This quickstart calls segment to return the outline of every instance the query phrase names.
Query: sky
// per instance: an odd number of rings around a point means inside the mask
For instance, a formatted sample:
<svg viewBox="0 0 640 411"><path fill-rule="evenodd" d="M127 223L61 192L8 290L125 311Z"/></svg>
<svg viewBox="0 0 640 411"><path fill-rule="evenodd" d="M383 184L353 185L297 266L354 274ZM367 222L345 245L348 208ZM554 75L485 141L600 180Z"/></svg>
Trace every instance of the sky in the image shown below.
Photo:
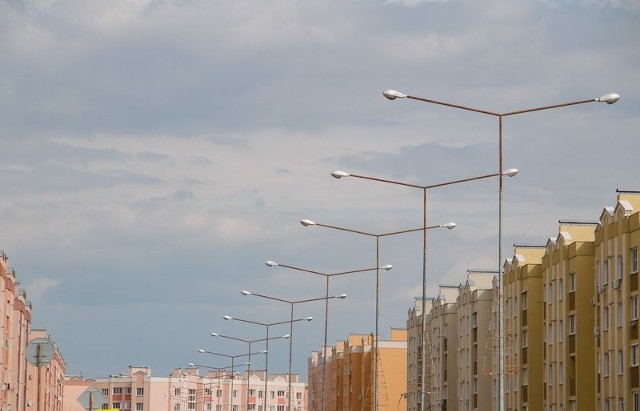
<svg viewBox="0 0 640 411"><path fill-rule="evenodd" d="M541 245L558 234L558 220L597 221L604 207L616 205L616 189L640 190L638 159L640 148L640 1L636 0L442 0L276 0L265 2L246 0L0 0L0 244L32 304L33 328L46 328L65 358L68 374L97 377L126 372L129 365L151 367L154 376L165 376L190 362L219 367L230 365L225 356L198 354L198 348L233 356L248 353L248 343L210 336L211 332L252 341L290 333L288 324L268 327L223 319L225 315L266 324L290 320L289 305L239 293L242 289L292 301L324 297L325 277L264 264L267 260L328 274L376 266L376 247L373 238L319 227L302 227L300 218L376 234L422 227L422 190L354 178L335 180L329 173L335 170L423 186L498 172L498 120L494 117L407 99L388 101L381 92L391 87L406 94L498 112L504 112L594 98L613 91L623 96L617 104L591 103L506 118L504 124L503 165L520 169L518 176L505 180L502 220L503 258L513 256L513 244ZM428 230L427 283L429 296L437 295L439 284L464 284L469 269L498 269L498 184L495 178L428 190L428 224L457 223L455 230ZM380 274L379 332L384 339L392 326L402 328L422 289L422 235L417 233L380 239L380 263L395 268ZM330 345L353 334L374 332L376 276L374 271L331 278L329 295L348 294L345 300L330 300L327 337ZM295 304L295 318L314 316L313 321L295 323L292 371L305 376L309 354L324 344L324 302ZM269 348L269 372L287 373L289 343L273 339Z"/></svg>

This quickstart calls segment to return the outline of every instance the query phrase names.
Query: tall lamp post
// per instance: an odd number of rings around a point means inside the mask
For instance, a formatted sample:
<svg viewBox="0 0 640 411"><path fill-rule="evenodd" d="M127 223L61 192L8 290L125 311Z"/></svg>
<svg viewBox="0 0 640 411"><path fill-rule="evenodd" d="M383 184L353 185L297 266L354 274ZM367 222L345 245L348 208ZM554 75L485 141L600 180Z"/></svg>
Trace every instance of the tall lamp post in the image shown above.
<svg viewBox="0 0 640 411"><path fill-rule="evenodd" d="M450 230L456 227L456 223L450 222L445 224L435 225L413 229L409 229L384 233L373 233L342 227L319 223L308 219L304 219L299 222L306 227L318 226L361 235L376 238L376 266L379 266L380 248L380 238L384 237L397 235L438 228L445 228ZM375 324L374 355L374 381L373 396L374 410L378 410L378 369L379 347L378 336L379 338L379 319L380 315L379 302L380 298L379 285L379 269L376 273Z"/></svg>
<svg viewBox="0 0 640 411"><path fill-rule="evenodd" d="M348 296L345 294L334 295L336 296L311 298L299 300L287 300L287 299L269 296L262 294L253 292L246 290L242 290L240 294L247 296L254 296L287 304L290 306L290 325L289 358L288 383L288 409L291 411L292 397L292 384L291 380L292 376L292 366L293 344L293 329L294 309L295 305L324 300L333 299L344 299Z"/></svg>
<svg viewBox="0 0 640 411"><path fill-rule="evenodd" d="M253 343L265 341L267 340L265 338L250 340L245 339L221 334L213 332L210 335L215 338L216 337L228 339L243 342L248 344L248 351L249 355L248 359L247 380L247 388L246 401L248 407L249 400L249 396L250 386L249 382L250 376L249 376L251 369L250 367L251 363L251 348ZM291 334L287 334L282 336L270 337L269 340L280 339L291 339Z"/></svg>
<svg viewBox="0 0 640 411"><path fill-rule="evenodd" d="M504 344L503 311L502 268L502 224L503 202L503 176L501 172L503 169L503 119L505 118L527 113L542 111L571 106L595 102L603 102L609 105L616 103L620 98L619 94L611 92L603 95L599 97L557 104L536 107L514 111L502 112L497 112L465 106L427 98L408 95L393 89L388 89L383 91L384 97L390 100L403 99L405 98L428 103L478 113L498 118L498 171L500 174L498 188L498 291L499 298L498 321L499 336L498 341L499 345L498 372L498 407L499 411L504 411L505 407L504 400Z"/></svg>
<svg viewBox="0 0 640 411"><path fill-rule="evenodd" d="M235 355L230 355L222 353L214 352L202 349L199 349L198 352L213 355L225 357L231 359L231 374L232 372L231 381L231 386L230 401L232 411L233 409L234 382L235 376L234 372L235 368L235 359L238 358L251 356L254 353L250 353ZM268 355L267 349L257 353Z"/></svg>
<svg viewBox="0 0 640 411"><path fill-rule="evenodd" d="M423 229L423 246L422 275L421 340L421 348L423 357L426 352L426 305L427 283L426 267L427 251L427 191L431 189L480 180L506 175L510 177L516 176L519 170L511 168L501 172L454 180L428 185L418 185L410 183L368 176L353 174L338 170L331 173L334 178L339 179L349 177L402 186L421 190L423 193ZM425 385L426 375L426 360L423 358L421 368L421 387L420 398L421 410L424 410L425 397L426 393Z"/></svg>
<svg viewBox="0 0 640 411"><path fill-rule="evenodd" d="M387 271L391 270L394 266L390 265L381 266L377 265L376 267L331 273L327 273L293 266L284 264L280 264L273 261L266 261L266 265L269 267L281 267L297 271L304 272L325 277L325 307L324 330L324 341L322 357L323 359L321 385L322 392L321 397L321 410L325 411L324 405L325 395L326 365L326 352L328 341L328 318L329 296L330 280L332 277L364 272L376 271L376 277L378 278L380 269Z"/></svg>
<svg viewBox="0 0 640 411"><path fill-rule="evenodd" d="M269 331L270 327L289 323L290 324L297 322L304 321L312 321L313 317L307 317L276 322L268 323L261 322L250 320L224 315L223 318L225 320L232 320L250 324L263 326L265 328L266 332L265 342L266 344L265 369L264 396L264 410L267 410L268 370L268 346L270 338L269 337Z"/></svg>

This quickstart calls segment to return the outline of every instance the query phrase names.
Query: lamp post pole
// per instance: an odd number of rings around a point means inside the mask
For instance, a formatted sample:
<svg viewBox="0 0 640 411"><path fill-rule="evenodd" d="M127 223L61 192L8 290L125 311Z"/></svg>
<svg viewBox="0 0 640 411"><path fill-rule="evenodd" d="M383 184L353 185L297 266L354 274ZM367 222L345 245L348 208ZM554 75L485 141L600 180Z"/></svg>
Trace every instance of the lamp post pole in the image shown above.
<svg viewBox="0 0 640 411"><path fill-rule="evenodd" d="M306 227L317 226L361 235L375 238L376 242L376 266L379 266L380 246L380 238L421 231L438 228L445 228L450 230L456 227L456 224L452 222L438 225L426 226L426 221L424 227L403 230L384 233L374 233L326 224L318 223L312 220L304 219L299 222ZM378 369L379 347L378 343L380 310L379 307L379 270L376 271L376 293L375 316L374 362L374 387L373 391L374 399L374 410L378 409Z"/></svg>
<svg viewBox="0 0 640 411"><path fill-rule="evenodd" d="M304 272L325 277L325 308L324 331L324 341L322 357L323 358L322 373L322 381L321 410L325 411L325 391L326 369L326 351L328 343L328 308L330 280L332 277L364 272L376 271L377 277L380 269L388 270L392 269L393 265L387 265L380 267L378 264L377 267L332 273L326 273L308 269L277 263L273 261L266 261L266 265L270 267L281 267L297 271ZM378 291L376 285L376 294Z"/></svg>
<svg viewBox="0 0 640 411"><path fill-rule="evenodd" d="M421 190L423 193L423 227L419 230L423 230L423 247L422 272L421 337L422 362L421 365L421 383L420 398L421 410L423 410L426 397L425 380L426 382L426 362L424 358L426 354L426 305L427 283L427 272L426 268L427 256L427 191L431 189L480 180L505 175L512 177L518 173L518 169L509 169L501 172L460 179L427 185L418 185L410 183L368 176L353 174L338 170L331 173L334 178L339 179L349 177L402 186ZM375 411L377 411L377 399L375 402Z"/></svg>
<svg viewBox="0 0 640 411"><path fill-rule="evenodd" d="M224 315L223 318L225 320L232 320L250 324L263 326L266 330L265 345L266 343L265 370L264 393L264 410L267 410L268 370L268 346L270 338L269 337L269 331L270 327L287 323L291 324L295 322L304 321L311 321L313 317L307 317L276 322L268 323L261 322L250 320Z"/></svg>
<svg viewBox="0 0 640 411"><path fill-rule="evenodd" d="M620 95L616 93L608 93L599 97L569 102L500 113L436 100L404 94L396 90L388 89L383 91L383 95L390 100L403 99L405 98L432 104L439 105L496 117L498 121L498 170L499 176L498 183L498 294L499 298L498 317L499 343L498 354L498 411L505 411L504 396L504 347L503 310L502 260L503 206L503 118L533 112L542 111L595 102L603 102L609 105L615 103L620 99Z"/></svg>
<svg viewBox="0 0 640 411"><path fill-rule="evenodd" d="M290 319L289 358L288 381L288 410L291 411L292 403L292 367L293 345L293 329L294 309L295 305L330 299L344 299L348 296L346 294L342 294L334 296L324 297L310 298L299 300L291 300L275 297L253 292L246 290L242 290L240 294L247 296L254 296L287 304L290 306Z"/></svg>
<svg viewBox="0 0 640 411"><path fill-rule="evenodd" d="M250 383L251 359L251 347L253 343L265 341L267 340L265 338L250 340L245 339L221 334L213 332L210 334L213 338L218 337L238 341L243 342L248 344L248 349L249 355L248 359L247 380L247 384L246 403L248 409L249 399ZM287 334L282 336L270 337L269 340L280 339L287 339L291 338L291 334Z"/></svg>
<svg viewBox="0 0 640 411"><path fill-rule="evenodd" d="M235 359L243 357L249 357L253 354L251 352L244 354L234 355L230 355L222 353L214 352L202 349L199 349L198 352L207 354L220 356L225 357L231 359L231 390L230 397L231 411L233 411L233 403L234 385L235 373L234 375L235 365ZM267 354L267 350L263 350L265 351L258 352L263 354Z"/></svg>

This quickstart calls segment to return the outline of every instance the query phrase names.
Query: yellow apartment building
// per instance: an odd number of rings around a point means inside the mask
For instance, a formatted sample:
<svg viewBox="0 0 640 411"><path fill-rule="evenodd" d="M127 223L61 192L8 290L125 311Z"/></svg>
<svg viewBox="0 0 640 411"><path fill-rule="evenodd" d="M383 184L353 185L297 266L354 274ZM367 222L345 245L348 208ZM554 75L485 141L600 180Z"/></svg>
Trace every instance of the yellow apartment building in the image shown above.
<svg viewBox="0 0 640 411"><path fill-rule="evenodd" d="M457 345L458 341L457 334L457 309L458 285L440 285L439 294L434 300L431 309L431 318L429 331L431 339L431 374L426 376L430 386L426 388L430 393L430 403L426 404L426 409L456 411L458 406L457 383L457 373L458 369L457 360Z"/></svg>
<svg viewBox="0 0 640 411"><path fill-rule="evenodd" d="M594 253L594 230L597 223L573 222L565 222L561 221L557 238L547 240L546 251L542 259L542 264L545 301L545 391L544 396L545 410L593 411L595 404L592 396L595 391L594 331L595 332L592 300L594 293L593 271Z"/></svg>
<svg viewBox="0 0 640 411"><path fill-rule="evenodd" d="M371 411L374 407L374 342L373 335L352 334L344 341L338 341L327 360L325 383L330 388L325 390L324 411ZM389 410L406 409L405 394L407 390L406 379L407 371L407 332L403 329L392 329L388 340L378 340L378 410ZM309 360L308 381L309 387L319 387L322 383L322 355L316 352L312 354ZM313 398L309 404L309 410L321 410L321 398ZM317 388L313 391L318 393Z"/></svg>
<svg viewBox="0 0 640 411"><path fill-rule="evenodd" d="M640 361L638 323L638 300L639 296L638 277L638 248L640 244L640 192L624 191L618 190L616 206L604 208L600 216L599 223L595 230L595 242L594 313L597 330L596 335L596 355L598 366L595 376L595 395L596 409L606 411L627 409L634 411L640 410L640 378L639 367Z"/></svg>
<svg viewBox="0 0 640 411"><path fill-rule="evenodd" d="M505 363L504 388L505 410L539 411L543 409L543 386L544 308L541 260L546 247L530 246L515 246L514 257L504 265L503 283L504 301L504 339Z"/></svg>
<svg viewBox="0 0 640 411"><path fill-rule="evenodd" d="M489 333L493 303L493 280L497 273L496 271L482 270L467 270L467 281L459 287L457 302L457 321L458 325L457 336L458 340L457 347L458 352L457 364L458 368L457 373L457 410L462 411L471 411L476 410L491 411L491 400L492 384L491 375L484 375L482 366L487 344L491 339Z"/></svg>

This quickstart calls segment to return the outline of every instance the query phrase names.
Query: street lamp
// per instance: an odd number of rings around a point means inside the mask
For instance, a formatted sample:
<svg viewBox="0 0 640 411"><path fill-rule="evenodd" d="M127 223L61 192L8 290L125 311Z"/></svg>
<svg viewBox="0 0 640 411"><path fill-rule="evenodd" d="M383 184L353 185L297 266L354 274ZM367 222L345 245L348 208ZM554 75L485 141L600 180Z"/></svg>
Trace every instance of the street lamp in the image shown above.
<svg viewBox="0 0 640 411"><path fill-rule="evenodd" d="M569 102L500 113L436 100L408 95L393 89L388 89L383 91L384 97L390 100L402 99L406 98L432 104L444 106L491 116L498 118L498 171L500 174L503 169L503 118L528 113L553 109L595 102L603 102L609 105L616 103L620 98L619 94L613 92L607 93L599 97ZM498 225L498 286L499 304L498 316L499 342L498 399L498 411L504 411L505 407L504 400L504 340L503 317L502 263L502 224L503 202L503 177L501 173L499 178ZM421 405L421 409L424 409L424 405Z"/></svg>
<svg viewBox="0 0 640 411"><path fill-rule="evenodd" d="M257 342L268 341L265 338L250 340L245 339L221 334L213 332L209 334L213 337L218 337L238 341L243 342L248 344L248 349L249 355L251 352L251 347L253 343ZM251 357L250 354L248 358L247 381L247 396L246 401L248 407L250 386L249 382L249 376L251 369L250 367L251 363ZM280 339L290 339L290 334L274 337L270 337L269 340Z"/></svg>
<svg viewBox="0 0 640 411"><path fill-rule="evenodd" d="M294 308L295 304L300 304L331 299L344 299L348 296L345 294L340 294L335 296L311 298L299 300L287 300L287 299L269 296L262 294L253 292L246 290L242 290L240 294L247 296L254 296L266 299L285 303L290 305L290 318L291 320L290 327L289 356L288 385L288 409L291 410L292 398L292 384L291 380L292 374L292 364L293 342L293 330Z"/></svg>
<svg viewBox="0 0 640 411"><path fill-rule="evenodd" d="M232 372L231 381L231 388L230 399L231 409L233 409L234 380L235 378L234 371L235 365L234 363L236 358L249 357L253 354L265 354L265 356L268 356L268 351L264 350L257 353L251 353L251 352L244 354L234 355L230 355L222 353L214 352L202 349L199 349L198 352L207 354L220 356L225 357L231 359L231 374Z"/></svg>
<svg viewBox="0 0 640 411"><path fill-rule="evenodd" d="M417 228L377 234L368 232L325 224L318 223L312 220L304 219L299 221L303 226L308 227L318 226L351 233L372 237L376 238L376 266L379 266L380 246L380 238L390 236L438 228L442 228L450 230L456 227L456 223L452 222L443 224ZM377 409L378 399L378 369L379 347L378 336L379 338L379 319L380 315L379 302L379 290L380 286L379 275L379 270L376 270L376 287L375 310L375 328L374 351L374 386L373 390L374 400L374 409ZM339 171L340 177L345 177L349 174Z"/></svg>
<svg viewBox="0 0 640 411"><path fill-rule="evenodd" d="M421 408L424 409L425 396L426 364L424 357L426 350L426 340L425 336L426 330L426 305L427 283L426 267L427 249L427 210L427 191L431 189L462 183L480 180L495 177L501 177L505 175L512 177L518 174L518 170L513 168L497 173L489 174L478 176L454 180L428 185L418 185L410 183L368 176L353 174L338 170L331 173L334 178L339 179L350 177L379 182L407 187L422 190L423 194L423 227L418 230L423 230L423 248L422 271L422 286L421 341L422 360L421 373ZM377 397L376 391L374 405L374 411L378 410Z"/></svg>
<svg viewBox="0 0 640 411"><path fill-rule="evenodd" d="M390 265L380 266L376 264L376 267L363 269L352 270L333 273L326 273L308 269L277 263L273 261L266 261L265 264L269 267L280 267L308 273L325 277L325 308L324 331L324 343L322 357L323 357L322 376L321 410L324 411L325 388L326 370L326 355L328 332L328 308L330 277L339 276L364 272L376 271L377 277L380 269L387 271L391 270L394 266Z"/></svg>
<svg viewBox="0 0 640 411"><path fill-rule="evenodd" d="M250 324L259 325L265 327L266 331L265 344L266 342L266 349L268 352L269 337L269 330L272 326L303 321L312 321L313 317L306 317L284 321L268 323L261 322L250 320L234 317L228 315L224 315L223 318L225 320L232 320ZM264 394L264 410L267 410L267 401L268 379L268 353L266 351L265 362L265 371Z"/></svg>

